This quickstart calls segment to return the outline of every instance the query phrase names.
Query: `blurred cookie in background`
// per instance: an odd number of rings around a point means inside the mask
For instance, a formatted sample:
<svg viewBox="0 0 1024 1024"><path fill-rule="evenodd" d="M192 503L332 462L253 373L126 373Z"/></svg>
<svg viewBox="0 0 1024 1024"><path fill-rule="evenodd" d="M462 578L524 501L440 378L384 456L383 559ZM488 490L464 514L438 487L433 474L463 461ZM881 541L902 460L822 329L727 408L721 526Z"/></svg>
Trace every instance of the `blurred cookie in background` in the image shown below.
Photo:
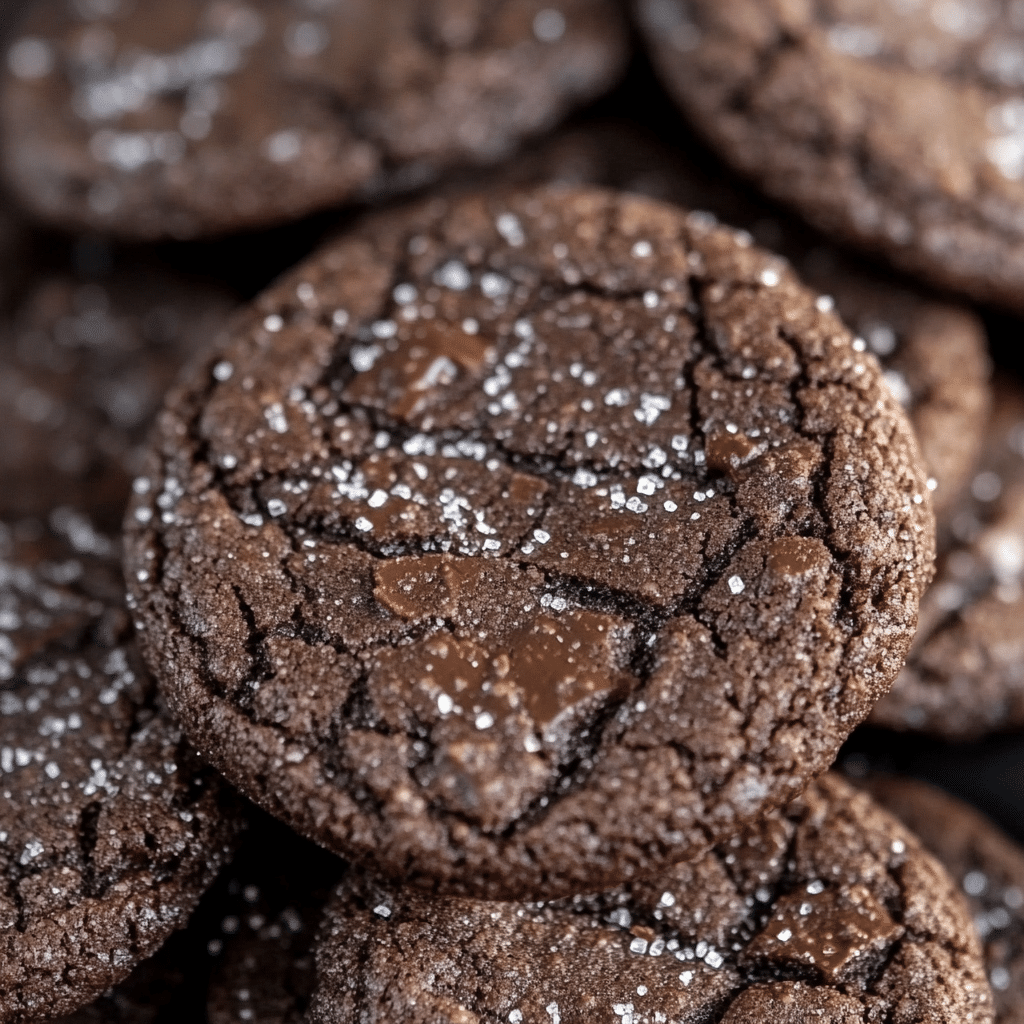
<svg viewBox="0 0 1024 1024"><path fill-rule="evenodd" d="M572 109L611 88L624 68L628 47L625 22L616 0L345 0L250 0L114 0L100 4L42 0L25 20L7 51L2 93L4 164L11 188L33 213L63 227L90 228L136 238L192 238L278 223L367 195L421 185L449 166L506 158L525 139L552 127Z"/></svg>
<svg viewBox="0 0 1024 1024"><path fill-rule="evenodd" d="M103 527L114 532L120 526L132 479L139 469L139 449L169 386L189 359L213 341L235 303L231 295L215 287L180 277L139 262L93 278L71 273L38 274L9 318L0 327L0 417L4 423L4 441L0 448L0 515L42 514L59 505L71 505L90 514Z"/></svg>
<svg viewBox="0 0 1024 1024"><path fill-rule="evenodd" d="M1021 1024L1024 1020L1024 852L999 831L995 825L972 807L922 782L889 776L874 776L856 784L868 790L875 799L916 834L926 848L937 857L966 896L984 951L986 968L993 993L997 1024Z"/></svg>
<svg viewBox="0 0 1024 1024"><path fill-rule="evenodd" d="M26 223L24 218L15 208L6 196L0 193L0 315L7 313L18 292L33 271L39 268L39 239Z"/></svg>
<svg viewBox="0 0 1024 1024"><path fill-rule="evenodd" d="M919 630L905 668L871 715L870 723L898 729L914 729L957 740L975 738L989 732L1024 726L1024 442L1024 394L1019 384L1006 378L997 384L995 407L987 432L986 446L969 485L940 523L937 577L922 601Z"/></svg>
<svg viewBox="0 0 1024 1024"><path fill-rule="evenodd" d="M267 816L254 811L254 825L241 852L227 872L220 925L221 937L211 940L209 951L217 956L209 986L207 1002L208 1024L302 1024L315 986L314 943L328 898L347 868L342 860L299 836Z"/></svg>
<svg viewBox="0 0 1024 1024"><path fill-rule="evenodd" d="M895 265L936 285L1024 312L1024 22L1019 5L1005 0L928 0L898 5L884 0L828 0L812 5L766 0L633 0L637 19L663 83L698 130L735 167L771 196L793 206L822 230L882 256Z"/></svg>

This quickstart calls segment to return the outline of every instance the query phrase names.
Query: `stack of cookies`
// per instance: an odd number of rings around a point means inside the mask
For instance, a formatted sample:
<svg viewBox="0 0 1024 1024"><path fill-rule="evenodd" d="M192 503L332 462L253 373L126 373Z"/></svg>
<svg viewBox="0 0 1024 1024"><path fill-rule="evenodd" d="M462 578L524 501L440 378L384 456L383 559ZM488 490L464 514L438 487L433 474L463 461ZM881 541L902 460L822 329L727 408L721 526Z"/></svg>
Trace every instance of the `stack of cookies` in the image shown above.
<svg viewBox="0 0 1024 1024"><path fill-rule="evenodd" d="M1006 365L993 385L986 331L972 300L1024 313L1024 15L1005 0L640 0L309 0L37 0L8 33L0 109L6 194L0 214L0 1021L490 1024L982 1023L1024 1021L1024 854L974 810L909 778L829 772L861 723L964 741L1024 726L1024 393Z"/></svg>

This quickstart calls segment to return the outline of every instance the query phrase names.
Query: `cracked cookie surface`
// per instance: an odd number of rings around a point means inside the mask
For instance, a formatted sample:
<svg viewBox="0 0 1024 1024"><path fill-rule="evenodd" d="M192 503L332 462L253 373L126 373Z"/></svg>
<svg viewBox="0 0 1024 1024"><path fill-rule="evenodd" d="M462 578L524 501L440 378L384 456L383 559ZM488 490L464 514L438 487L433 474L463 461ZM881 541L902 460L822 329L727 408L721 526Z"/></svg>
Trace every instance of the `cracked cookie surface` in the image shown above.
<svg viewBox="0 0 1024 1024"><path fill-rule="evenodd" d="M315 255L238 316L222 349L169 399L126 522L128 575L148 659L197 749L263 807L337 852L424 887L489 896L559 895L592 890L697 854L803 789L891 683L905 656L933 559L931 507L911 430L874 361L778 260L699 217L646 199L587 189L543 189L431 201L370 220Z"/></svg>
<svg viewBox="0 0 1024 1024"><path fill-rule="evenodd" d="M903 6L883 0L740 0L726 4L711 0L634 0L638 18L663 81L701 132L735 166L773 196L792 205L820 227L883 256L896 265L935 284L1021 312L1024 277L1024 25L1018 6L1009 0L930 0Z"/></svg>
<svg viewBox="0 0 1024 1024"><path fill-rule="evenodd" d="M7 180L23 202L39 215L59 224L143 238L194 237L282 222L381 191L419 186L452 164L494 162L613 84L625 62L627 39L623 18L613 0L396 0L381 4L365 0L249 0L143 0L91 6L51 0L38 5L8 49L2 100Z"/></svg>
<svg viewBox="0 0 1024 1024"><path fill-rule="evenodd" d="M1024 455L1024 390L1009 377L997 383L993 415L988 426L986 444L971 481L940 523L936 580L922 599L920 627L907 661L892 689L872 711L871 722L888 727L933 733L955 741L1024 725Z"/></svg>
<svg viewBox="0 0 1024 1024"><path fill-rule="evenodd" d="M1000 832L993 823L970 806L926 784L909 779L880 776L861 784L879 803L911 829L926 848L935 855L965 895L982 945L986 971L992 987L996 1024L1018 1024L1024 1020L1024 851Z"/></svg>
<svg viewBox="0 0 1024 1024"><path fill-rule="evenodd" d="M64 510L53 516L52 530L28 521L0 527L0 800L0 1021L28 1021L71 1011L122 979L181 925L227 855L236 824L235 799L219 778L198 761L165 711L135 645L124 601L119 563L110 541L95 532L84 518Z"/></svg>
<svg viewBox="0 0 1024 1024"><path fill-rule="evenodd" d="M827 775L790 806L773 812L697 860L598 895L547 903L494 903L458 898L444 901L353 876L341 884L328 910L317 949L317 985L309 1019L316 1024L359 1021L547 1022L629 1024L713 1020L728 1024L774 1024L951 1021L982 1023L992 1020L991 998L969 916L953 884L905 827L836 777Z"/></svg>
<svg viewBox="0 0 1024 1024"><path fill-rule="evenodd" d="M990 369L984 326L972 311L878 270L837 248L797 218L754 196L703 151L692 153L693 146L665 147L656 139L626 122L610 121L566 131L546 145L511 162L500 173L517 184L548 182L599 185L650 196L693 210L708 211L728 225L749 231L757 243L786 257L805 282L822 292L821 301L831 302L865 348L879 358L890 386L909 416L934 485L933 502L938 517L958 497L980 453L991 404Z"/></svg>

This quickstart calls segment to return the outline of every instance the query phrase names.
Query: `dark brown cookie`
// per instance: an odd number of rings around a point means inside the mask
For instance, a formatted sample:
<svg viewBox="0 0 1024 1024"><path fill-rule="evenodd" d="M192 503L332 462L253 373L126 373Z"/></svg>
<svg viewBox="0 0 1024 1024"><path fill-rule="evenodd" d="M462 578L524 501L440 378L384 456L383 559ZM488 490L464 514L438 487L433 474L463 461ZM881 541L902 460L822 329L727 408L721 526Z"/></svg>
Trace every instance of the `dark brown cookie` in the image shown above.
<svg viewBox="0 0 1024 1024"><path fill-rule="evenodd" d="M196 981L188 975L189 957L188 944L195 938L186 931L176 933L156 954L138 965L126 980L106 991L100 998L68 1015L50 1020L47 1024L173 1024L177 1002L183 989Z"/></svg>
<svg viewBox="0 0 1024 1024"><path fill-rule="evenodd" d="M989 426L986 448L969 489L945 516L940 531L937 579L922 601L920 628L906 665L892 689L873 711L871 722L892 728L921 730L952 739L970 739L992 731L1024 726L1024 453L1024 396L1019 385L1004 379L997 387L995 409Z"/></svg>
<svg viewBox="0 0 1024 1024"><path fill-rule="evenodd" d="M786 809L774 812L700 859L606 893L547 904L492 903L458 898L444 901L354 878L343 883L329 908L317 952L317 987L310 1015L312 1024L399 1021L412 1024L440 1021L583 1024L713 1020L725 1024L842 1024L991 1021L992 1007L980 951L964 902L940 866L899 822L834 776L826 776Z"/></svg>
<svg viewBox="0 0 1024 1024"><path fill-rule="evenodd" d="M640 197L558 188L430 201L374 219L316 254L239 316L221 352L172 397L154 438L155 456L130 508L127 567L149 660L198 749L256 801L320 843L420 886L487 896L562 895L608 885L698 853L804 788L892 682L910 643L920 593L931 577L932 517L912 431L874 361L777 259L702 218Z"/></svg>
<svg viewBox="0 0 1024 1024"><path fill-rule="evenodd" d="M967 805L921 782L878 776L864 784L877 801L907 825L944 866L966 895L984 950L985 964L992 990L997 1024L1022 1024L1024 1020L1024 852L1000 832L989 820Z"/></svg>
<svg viewBox="0 0 1024 1024"><path fill-rule="evenodd" d="M200 765L163 709L131 636L118 565L110 541L95 532L84 517L65 512L54 515L53 532L29 523L0 527L0 792L5 808L0 823L0 1022L22 1022L67 1012L94 999L152 953L186 918L226 855L237 821L233 798L216 774Z"/></svg>
<svg viewBox="0 0 1024 1024"><path fill-rule="evenodd" d="M0 415L5 427L0 452L0 515L42 514L63 503L87 511L110 530L120 525L133 478L141 468L140 448L165 393L189 358L214 340L233 303L226 293L153 268L117 271L93 281L64 274L37 280L8 323L0 330Z"/></svg>
<svg viewBox="0 0 1024 1024"><path fill-rule="evenodd" d="M694 210L708 211L726 223L749 231L758 243L787 257L803 279L835 302L839 314L883 364L888 382L908 413L934 484L933 502L939 514L955 499L968 479L980 451L991 404L990 368L983 324L969 309L944 301L908 283L893 280L830 245L823 236L751 194L714 163L689 140L673 150L628 123L607 122L571 130L531 154L512 162L502 173L518 184L548 180L571 184L597 184L648 195Z"/></svg>
<svg viewBox="0 0 1024 1024"><path fill-rule="evenodd" d="M613 83L624 63L627 34L615 0L327 0L313 4L296 0L146 0L93 4L49 0L40 4L8 50L2 101L6 177L21 200L37 214L64 226L96 228L133 237L193 237L284 221L379 190L419 185L452 164L493 162Z"/></svg>
<svg viewBox="0 0 1024 1024"><path fill-rule="evenodd" d="M824 0L815 4L770 0L633 0L662 80L701 132L734 165L773 196L794 206L822 229L882 255L896 265L940 285L1020 311L1024 309L1024 108L1019 92L1024 80L1024 23L1016 5L1005 0L934 0L898 6L885 0Z"/></svg>

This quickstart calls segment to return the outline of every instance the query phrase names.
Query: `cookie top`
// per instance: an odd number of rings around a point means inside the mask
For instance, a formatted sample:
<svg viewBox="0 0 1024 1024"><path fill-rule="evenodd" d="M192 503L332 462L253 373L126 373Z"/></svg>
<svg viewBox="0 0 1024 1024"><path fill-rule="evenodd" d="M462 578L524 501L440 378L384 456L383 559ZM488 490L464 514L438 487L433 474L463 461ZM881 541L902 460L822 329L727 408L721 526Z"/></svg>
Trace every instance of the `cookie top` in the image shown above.
<svg viewBox="0 0 1024 1024"><path fill-rule="evenodd" d="M1020 1024L1024 1019L1024 853L983 816L969 806L924 783L890 777L875 777L864 785L879 803L906 824L940 861L965 894L984 949L985 964L993 994L997 1024Z"/></svg>
<svg viewBox="0 0 1024 1024"><path fill-rule="evenodd" d="M911 419L926 466L934 483L933 503L939 515L954 501L967 481L981 449L991 403L990 370L985 331L980 319L968 308L945 301L914 285L883 274L829 244L826 239L795 217L753 196L691 139L671 149L629 123L609 121L570 130L503 169L503 174L519 184L549 180L570 184L597 184L652 196L694 210L708 211L728 224L747 230L760 245L786 256L803 280L834 301L841 317L882 364L889 384Z"/></svg>
<svg viewBox="0 0 1024 1024"><path fill-rule="evenodd" d="M0 515L42 514L64 503L85 510L111 532L119 527L133 478L141 468L141 447L162 399L184 364L204 346L211 344L234 302L230 295L210 286L174 276L155 267L136 266L93 280L66 274L40 275L0 333L0 417L4 424L4 442L0 447Z"/></svg>
<svg viewBox="0 0 1024 1024"><path fill-rule="evenodd" d="M974 738L996 730L1024 726L1024 484L1024 395L1019 384L1008 379L999 382L985 449L970 486L944 518L939 534L939 556L936 580L922 601L920 627L907 663L893 687L871 714L871 722L892 728L921 730L951 739Z"/></svg>
<svg viewBox="0 0 1024 1024"><path fill-rule="evenodd" d="M169 400L128 517L127 567L148 659L197 748L258 803L326 846L421 886L485 896L560 895L603 887L697 853L803 788L896 677L915 625L918 596L930 577L932 514L912 432L874 361L784 265L734 234L660 203L599 190L554 188L436 200L375 218L316 254L237 318L223 348Z"/></svg>
<svg viewBox="0 0 1024 1024"><path fill-rule="evenodd" d="M696 126L731 163L776 198L791 204L821 228L885 256L893 263L936 284L1022 311L1024 274L1024 26L1016 5L1005 0L930 0L901 6L882 0L824 0L815 4L794 4L779 0L634 0L638 17L662 80Z"/></svg>
<svg viewBox="0 0 1024 1024"><path fill-rule="evenodd" d="M313 1024L336 1024L343 1021L466 1021L643 1022L715 1020L726 1024L895 1021L991 1021L992 1009L979 947L964 902L940 866L899 822L835 776L825 776L788 807L773 812L701 858L601 894L548 903L492 903L458 898L445 901L353 877L342 883L328 911L317 952L317 988L309 1017Z"/></svg>
<svg viewBox="0 0 1024 1024"><path fill-rule="evenodd" d="M612 84L624 65L627 35L615 0L336 0L173 0L88 4L46 0L27 18L9 49L0 103L5 136L4 165L10 186L29 209L62 226L86 227L138 238L195 237L284 221L373 192L422 184L450 164L493 162Z"/></svg>
<svg viewBox="0 0 1024 1024"><path fill-rule="evenodd" d="M0 1021L27 1021L71 1011L122 979L181 925L225 858L236 824L234 800L214 773L200 765L163 709L133 641L113 546L82 517L66 511L54 515L53 530L28 523L0 527L0 792L5 806L0 829Z"/></svg>

